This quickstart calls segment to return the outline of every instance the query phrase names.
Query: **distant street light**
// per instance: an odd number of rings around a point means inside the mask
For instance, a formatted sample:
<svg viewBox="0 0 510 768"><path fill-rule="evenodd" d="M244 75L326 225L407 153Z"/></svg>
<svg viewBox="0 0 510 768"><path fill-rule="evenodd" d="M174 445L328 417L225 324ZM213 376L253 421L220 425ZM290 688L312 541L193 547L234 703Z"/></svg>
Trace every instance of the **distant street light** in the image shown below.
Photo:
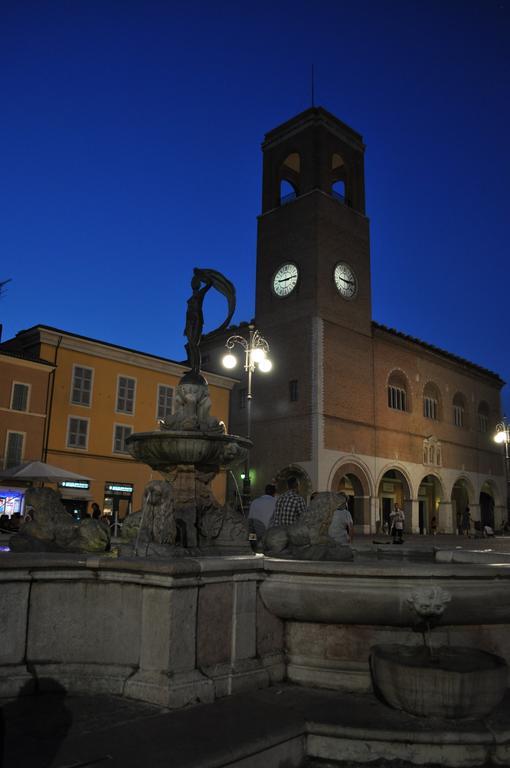
<svg viewBox="0 0 510 768"><path fill-rule="evenodd" d="M510 424L504 415L502 421L496 425L496 432L494 436L495 443L504 444L505 448L505 465L506 479L507 501L507 519L510 515L510 501L509 494L510 472Z"/></svg>
<svg viewBox="0 0 510 768"><path fill-rule="evenodd" d="M507 460L510 459L510 423L507 421L505 416L503 416L503 420L496 425L496 433L494 437L495 442L505 445L505 457Z"/></svg>
<svg viewBox="0 0 510 768"><path fill-rule="evenodd" d="M248 327L249 331L248 339L238 335L233 335L227 339L225 346L229 351L223 358L223 365L230 370L237 365L237 358L231 352L237 344L243 348L245 353L244 369L247 374L247 437L251 439L251 426L252 412L251 408L253 396L252 389L252 376L257 368L264 373L269 372L272 368L272 362L268 357L269 345L251 323ZM250 455L248 450L246 458L244 472L242 476L243 482L243 508L247 509L251 498L250 465Z"/></svg>

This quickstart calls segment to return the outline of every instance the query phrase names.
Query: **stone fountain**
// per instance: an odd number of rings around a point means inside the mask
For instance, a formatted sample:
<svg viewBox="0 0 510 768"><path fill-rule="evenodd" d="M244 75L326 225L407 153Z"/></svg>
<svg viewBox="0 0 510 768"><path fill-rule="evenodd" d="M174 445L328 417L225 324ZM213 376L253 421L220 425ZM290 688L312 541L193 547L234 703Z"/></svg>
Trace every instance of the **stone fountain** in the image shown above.
<svg viewBox="0 0 510 768"><path fill-rule="evenodd" d="M500 704L506 692L508 676L508 666L500 656L477 648L449 645L433 646L431 631L439 622L448 604L452 598L451 593L436 585L411 591L407 601L416 617L415 630L423 634L423 646L406 645L397 643L376 645L371 648L370 662L374 688L390 706L416 716L461 719L486 717Z"/></svg>
<svg viewBox="0 0 510 768"><path fill-rule="evenodd" d="M200 342L203 328L202 304L208 290L213 287L227 298L229 310L227 318L217 330L227 327L235 309L235 289L231 282L215 270L195 268L191 282L192 292L187 308L185 334L188 340L186 347L190 369L181 379L176 389L176 409L174 414L160 422L160 430L133 434L125 442L132 456L163 475L164 480L151 481L145 488L142 509L129 517L124 527L125 551L132 550L138 556L165 556L249 553L248 530L245 517L228 505L222 507L213 495L211 483L221 469L228 469L243 461L252 443L247 438L227 434L225 424L210 414L211 404L207 381L201 372Z"/></svg>

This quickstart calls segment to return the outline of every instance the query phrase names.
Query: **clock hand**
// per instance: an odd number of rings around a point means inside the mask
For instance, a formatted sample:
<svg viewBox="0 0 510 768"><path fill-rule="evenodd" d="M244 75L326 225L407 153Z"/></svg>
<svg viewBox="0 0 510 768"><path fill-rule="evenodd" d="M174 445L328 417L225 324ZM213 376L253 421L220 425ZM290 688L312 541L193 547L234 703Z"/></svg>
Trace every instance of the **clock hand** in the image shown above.
<svg viewBox="0 0 510 768"><path fill-rule="evenodd" d="M346 283L348 283L352 285L354 285L354 281L348 280L344 278L340 277L340 281L341 280Z"/></svg>
<svg viewBox="0 0 510 768"><path fill-rule="evenodd" d="M276 281L280 283L283 282L287 281L293 278L292 277L292 276L290 276L285 278L279 279Z"/></svg>

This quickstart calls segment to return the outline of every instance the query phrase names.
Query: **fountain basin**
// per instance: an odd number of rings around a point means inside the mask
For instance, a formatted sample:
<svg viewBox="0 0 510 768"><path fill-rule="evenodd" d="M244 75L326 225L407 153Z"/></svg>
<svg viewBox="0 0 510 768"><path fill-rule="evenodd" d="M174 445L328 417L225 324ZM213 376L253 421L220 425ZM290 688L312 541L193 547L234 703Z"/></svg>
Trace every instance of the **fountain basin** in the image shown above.
<svg viewBox="0 0 510 768"><path fill-rule="evenodd" d="M510 571L503 566L473 565L461 566L418 563L348 563L293 561L266 557L268 575L261 588L261 596L268 609L283 620L328 624L409 627L415 624L415 615L406 600L413 590L427 588L431 583L441 587L451 593L452 599L442 625L510 624Z"/></svg>
<svg viewBox="0 0 510 768"><path fill-rule="evenodd" d="M494 710L504 697L507 685L508 669L504 660L497 655L473 648L451 646L434 649L432 657L424 646L412 647L397 644L375 645L371 650L370 663L375 688L390 706L418 716L451 718L455 719L484 717Z"/></svg>
<svg viewBox="0 0 510 768"><path fill-rule="evenodd" d="M180 465L210 466L225 469L243 462L253 443L248 439L241 436L201 432L194 430L167 430L160 431L136 433L127 438L126 445L131 455L136 459L148 465L153 469L159 471L169 470L173 467Z"/></svg>

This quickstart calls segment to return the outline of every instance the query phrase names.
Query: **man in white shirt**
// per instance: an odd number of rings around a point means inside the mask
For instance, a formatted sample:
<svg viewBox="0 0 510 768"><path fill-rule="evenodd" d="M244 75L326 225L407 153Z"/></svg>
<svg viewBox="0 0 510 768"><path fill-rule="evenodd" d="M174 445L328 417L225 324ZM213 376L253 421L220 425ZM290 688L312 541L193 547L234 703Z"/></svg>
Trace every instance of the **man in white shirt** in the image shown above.
<svg viewBox="0 0 510 768"><path fill-rule="evenodd" d="M338 508L334 511L328 531L328 535L337 543L343 545L351 545L353 536L353 519L348 509L347 498L345 494L341 493Z"/></svg>
<svg viewBox="0 0 510 768"><path fill-rule="evenodd" d="M262 538L269 524L274 512L276 501L275 495L276 491L276 487L269 483L265 488L265 493L251 502L248 516L250 531L256 534L258 541Z"/></svg>

